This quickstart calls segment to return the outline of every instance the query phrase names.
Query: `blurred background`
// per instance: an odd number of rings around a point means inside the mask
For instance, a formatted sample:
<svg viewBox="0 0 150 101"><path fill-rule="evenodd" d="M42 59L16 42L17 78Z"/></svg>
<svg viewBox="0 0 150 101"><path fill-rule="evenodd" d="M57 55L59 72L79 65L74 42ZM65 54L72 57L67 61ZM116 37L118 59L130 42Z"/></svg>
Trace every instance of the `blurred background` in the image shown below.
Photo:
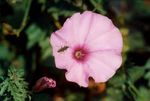
<svg viewBox="0 0 150 101"><path fill-rule="evenodd" d="M150 0L0 0L0 101L150 101ZM67 71L58 69L55 66L54 60L51 51L51 47L49 43L49 38L52 32L60 28L63 24L66 19L76 12L82 12L86 10L89 10L108 16L113 22L120 30L123 36L124 46L122 54L123 58L123 63L121 67L117 72L108 82L104 83L95 84L91 77L89 80L89 87L85 88L79 87L77 84L66 81L64 74ZM37 80L45 76L51 78L57 82L56 88L46 88L38 92L33 90Z"/></svg>

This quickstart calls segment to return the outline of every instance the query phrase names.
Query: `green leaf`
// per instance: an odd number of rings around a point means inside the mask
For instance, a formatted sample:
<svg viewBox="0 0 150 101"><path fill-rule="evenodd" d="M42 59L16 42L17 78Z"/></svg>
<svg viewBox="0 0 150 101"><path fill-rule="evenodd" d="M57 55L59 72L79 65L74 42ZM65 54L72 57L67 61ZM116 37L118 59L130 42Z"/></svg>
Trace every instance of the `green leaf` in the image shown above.
<svg viewBox="0 0 150 101"><path fill-rule="evenodd" d="M107 89L107 95L106 99L107 97L106 101L124 101L122 100L123 98L123 94L121 93L123 93L120 89L112 88L113 87ZM119 95L119 96L118 97L118 95Z"/></svg>
<svg viewBox="0 0 150 101"><path fill-rule="evenodd" d="M138 66L128 69L128 71L130 78L131 82L134 82L141 78L143 75L144 77L145 72L145 68L143 67L139 67Z"/></svg>
<svg viewBox="0 0 150 101"><path fill-rule="evenodd" d="M149 79L150 81L150 71L146 73L144 77L146 78L144 79Z"/></svg>
<svg viewBox="0 0 150 101"><path fill-rule="evenodd" d="M4 96L3 95L5 92L8 86L7 80L6 80L0 84L0 88L1 86L0 91L0 96Z"/></svg>
<svg viewBox="0 0 150 101"><path fill-rule="evenodd" d="M4 44L0 44L0 59L7 60L9 61L12 60L13 56L14 57L13 53L9 51L8 47L3 45Z"/></svg>
<svg viewBox="0 0 150 101"><path fill-rule="evenodd" d="M148 80L148 85L150 88L150 71L148 71L144 76L145 79Z"/></svg>
<svg viewBox="0 0 150 101"><path fill-rule="evenodd" d="M7 97L5 97L4 101L11 101L11 98Z"/></svg>
<svg viewBox="0 0 150 101"><path fill-rule="evenodd" d="M42 56L42 60L43 60L49 57L50 56L51 56L52 51L50 50L52 50L50 46L49 39L50 38L47 38L39 42L39 46L40 46L42 50L41 49Z"/></svg>
<svg viewBox="0 0 150 101"><path fill-rule="evenodd" d="M81 93L68 93L66 99L64 100L69 101L84 101L84 95Z"/></svg>
<svg viewBox="0 0 150 101"><path fill-rule="evenodd" d="M58 20L59 18L59 16L63 16L66 17L71 16L74 12L75 14L75 10L69 9L64 8L64 9L58 7L52 6L54 7L50 7L47 11L49 13L51 13L55 20ZM58 12L59 12L59 13L58 14Z"/></svg>
<svg viewBox="0 0 150 101"><path fill-rule="evenodd" d="M33 25L30 25L26 31L28 37L29 43L28 41L27 48L29 49L34 46L34 45L40 41L42 41L43 37L44 39L45 33L40 27L35 24L31 24Z"/></svg>
<svg viewBox="0 0 150 101"><path fill-rule="evenodd" d="M137 97L137 101L149 101L150 97L149 93L150 95L150 90L144 87L140 87L139 92L139 96Z"/></svg>
<svg viewBox="0 0 150 101"><path fill-rule="evenodd" d="M142 49L145 49L145 43L143 38L142 33L138 32L135 32L133 33L128 36L129 42L128 41L130 48L131 51Z"/></svg>
<svg viewBox="0 0 150 101"><path fill-rule="evenodd" d="M21 72L18 67L17 70L14 66L10 66L9 71L8 69L8 74L6 75L8 75L6 79L0 84L1 88L0 89L0 95L5 97L6 100L8 98L9 100L10 97L13 98L14 101L25 101L26 99L27 97L28 99L29 93L27 90L28 86L28 83L24 81L25 80L21 77L23 76L22 73L19 72ZM5 96L2 94L6 93L6 96ZM9 95L9 99L7 96L7 95Z"/></svg>
<svg viewBox="0 0 150 101"><path fill-rule="evenodd" d="M102 14L105 15L106 13L106 12L103 7L103 0L90 0L91 4L93 5L95 10L96 10Z"/></svg>
<svg viewBox="0 0 150 101"><path fill-rule="evenodd" d="M149 58L144 66L145 68L150 69L150 58Z"/></svg>
<svg viewBox="0 0 150 101"><path fill-rule="evenodd" d="M113 86L114 87L122 87L122 86L125 82L126 78L125 80L125 76L124 73L121 72L115 75L115 76L110 79L109 84Z"/></svg>
<svg viewBox="0 0 150 101"><path fill-rule="evenodd" d="M46 8L46 4L47 2L46 1L48 0L38 0L38 4L39 2L42 6L41 5L41 9L43 12Z"/></svg>

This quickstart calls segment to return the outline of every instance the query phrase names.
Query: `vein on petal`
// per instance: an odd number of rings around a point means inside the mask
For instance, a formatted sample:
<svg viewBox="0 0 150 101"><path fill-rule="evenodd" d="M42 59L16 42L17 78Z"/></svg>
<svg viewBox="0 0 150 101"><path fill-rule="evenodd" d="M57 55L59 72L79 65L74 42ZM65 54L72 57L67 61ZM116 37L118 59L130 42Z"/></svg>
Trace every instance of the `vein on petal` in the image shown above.
<svg viewBox="0 0 150 101"><path fill-rule="evenodd" d="M111 28L103 32L99 32L101 33L105 33L103 34L98 35L98 37L94 37L93 39L90 38L90 40L95 40L96 39L103 36L112 31L115 27L114 25L110 27ZM87 42L88 44L87 39L89 38L89 34L93 34L94 36L94 33L97 33L95 32L93 33L88 33L84 42L86 43ZM89 25L92 26L93 24L94 23L95 23L93 20L92 23ZM112 21L110 19L110 24L112 24ZM90 29L88 32L90 32L91 28L90 26ZM94 20L94 15L93 18Z"/></svg>
<svg viewBox="0 0 150 101"><path fill-rule="evenodd" d="M92 14L91 13L90 22L90 23L88 27L89 27L84 39L83 43L83 47L84 46L88 37L89 33L91 29L92 24L94 15Z"/></svg>

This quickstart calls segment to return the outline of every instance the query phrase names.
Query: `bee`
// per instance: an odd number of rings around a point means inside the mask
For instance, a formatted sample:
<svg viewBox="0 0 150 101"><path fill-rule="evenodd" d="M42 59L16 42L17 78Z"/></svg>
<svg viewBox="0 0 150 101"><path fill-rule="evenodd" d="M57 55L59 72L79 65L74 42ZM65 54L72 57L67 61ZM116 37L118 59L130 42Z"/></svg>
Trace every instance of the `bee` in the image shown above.
<svg viewBox="0 0 150 101"><path fill-rule="evenodd" d="M69 48L68 46L63 46L65 47L61 47L57 52L60 52L58 53L63 52Z"/></svg>

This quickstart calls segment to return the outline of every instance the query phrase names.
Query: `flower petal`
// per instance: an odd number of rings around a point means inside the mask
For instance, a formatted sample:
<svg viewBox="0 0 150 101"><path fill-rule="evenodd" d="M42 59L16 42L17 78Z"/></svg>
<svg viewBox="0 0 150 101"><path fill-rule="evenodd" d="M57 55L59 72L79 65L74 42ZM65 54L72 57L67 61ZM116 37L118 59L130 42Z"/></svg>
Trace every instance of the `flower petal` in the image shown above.
<svg viewBox="0 0 150 101"><path fill-rule="evenodd" d="M87 42L88 46L90 47L91 51L108 51L108 50L112 51L114 50L119 52L117 53L120 53L122 49L123 44L121 35L120 31L116 28L112 28L114 29L102 35L100 35L96 38L95 39L90 41L91 42Z"/></svg>
<svg viewBox="0 0 150 101"><path fill-rule="evenodd" d="M102 15L95 13L93 13L92 22L90 24L90 29L87 37L86 42L88 42L95 39L96 38L104 34L109 31L115 27L110 19Z"/></svg>
<svg viewBox="0 0 150 101"><path fill-rule="evenodd" d="M56 67L62 69L69 69L72 64L73 64L72 53L72 49L70 47L65 50L61 52L59 52L57 51L61 49L59 48L63 48L64 46L68 46L66 42L65 44L65 41L57 36L56 34L52 34L50 39L52 47L53 54L55 58Z"/></svg>
<svg viewBox="0 0 150 101"><path fill-rule="evenodd" d="M59 40L63 41L69 45L71 46L75 46L73 45L79 43L77 33L78 35L77 30L78 32L78 27L76 26L79 26L80 17L80 13L75 13L72 17L67 19L64 24L62 28L53 33L52 32L51 39L52 45L53 43L56 44L55 41L56 40L52 38L55 37L59 38ZM61 44L62 46L62 41Z"/></svg>
<svg viewBox="0 0 150 101"><path fill-rule="evenodd" d="M56 47L59 48L65 45L67 45L67 43L65 39L64 39L60 36L55 33L52 33L49 41L50 41L50 42L52 46L52 47Z"/></svg>
<svg viewBox="0 0 150 101"><path fill-rule="evenodd" d="M122 62L122 58L121 54L117 54L119 53L115 51L100 51L102 52L98 51L100 52L95 52L91 53L91 57L92 57L98 60L109 67L110 68L114 70L115 71L120 67Z"/></svg>
<svg viewBox="0 0 150 101"><path fill-rule="evenodd" d="M80 40L81 45L84 44L86 38L88 34L91 27L92 22L92 18L94 13L93 13L89 11L85 11L85 12L81 14L81 17L79 23L80 21L80 25L75 27L78 27L78 33L77 31L78 37L79 42Z"/></svg>
<svg viewBox="0 0 150 101"><path fill-rule="evenodd" d="M91 57L87 63L88 67L90 72L89 73L90 76L93 77L93 80L94 78L95 82L105 82L109 79L115 74L116 70L116 69L113 68L119 68L117 67L112 67L117 65L111 64L110 65L109 60L107 65L107 63L104 63L108 60L103 59L105 60L101 61L103 57L103 56L96 54L95 54L92 56ZM117 59L118 63L119 61L118 66L120 65L120 61L118 60ZM113 56L111 59L111 57L107 57L110 58L112 61ZM115 61L114 58L113 61Z"/></svg>
<svg viewBox="0 0 150 101"><path fill-rule="evenodd" d="M71 36L71 37L66 39L69 41L73 41L81 45L84 44L85 39L89 32L91 25L92 21L92 17L94 13L93 13L89 11L85 11L84 13L80 14L81 13L76 13L71 17L66 20L62 28L58 31L55 33L62 33L58 35L62 35L62 37Z"/></svg>
<svg viewBox="0 0 150 101"><path fill-rule="evenodd" d="M65 75L67 80L73 82L75 82L81 86L86 87L88 86L88 75L87 77L86 73L83 68L86 68L82 66L84 65L77 63L75 63L71 68L66 74L67 75Z"/></svg>
<svg viewBox="0 0 150 101"><path fill-rule="evenodd" d="M58 51L57 53L55 49L53 50L55 55L54 54L56 66L57 68L69 70L70 67L71 69L72 64L73 66L74 60L72 58L72 53L71 55L72 51L69 47L66 51L59 53Z"/></svg>
<svg viewBox="0 0 150 101"><path fill-rule="evenodd" d="M71 16L73 17L68 18L65 22L63 26L63 27L57 32L61 34L58 35L60 35L66 39L66 42L67 40L70 44L71 45L73 46L74 44L72 43L80 44L79 41L78 34L79 36L78 29L79 31L78 27L80 24L80 20L81 16L80 13L76 13Z"/></svg>

